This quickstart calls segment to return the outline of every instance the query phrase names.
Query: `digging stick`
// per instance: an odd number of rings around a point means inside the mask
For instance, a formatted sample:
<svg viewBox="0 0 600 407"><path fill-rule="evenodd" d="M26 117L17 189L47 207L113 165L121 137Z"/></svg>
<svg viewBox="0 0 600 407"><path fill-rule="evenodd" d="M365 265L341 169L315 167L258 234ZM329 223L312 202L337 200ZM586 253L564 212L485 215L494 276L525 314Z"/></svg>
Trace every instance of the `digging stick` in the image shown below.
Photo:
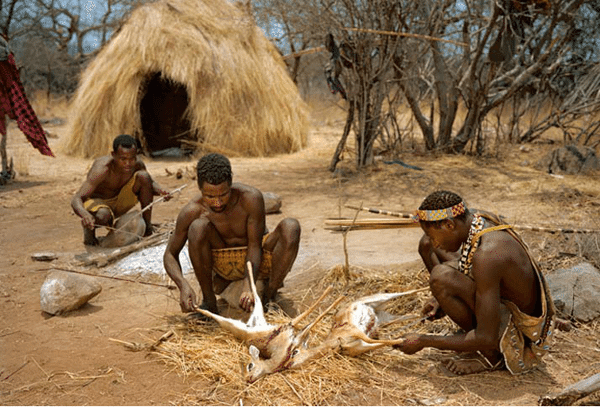
<svg viewBox="0 0 600 407"><path fill-rule="evenodd" d="M82 261L84 266L95 265L99 267L103 267L112 262L128 254L143 248L157 244L168 238L168 232L156 234L147 238L147 239L115 250L108 254L101 253L89 256L89 257Z"/></svg>

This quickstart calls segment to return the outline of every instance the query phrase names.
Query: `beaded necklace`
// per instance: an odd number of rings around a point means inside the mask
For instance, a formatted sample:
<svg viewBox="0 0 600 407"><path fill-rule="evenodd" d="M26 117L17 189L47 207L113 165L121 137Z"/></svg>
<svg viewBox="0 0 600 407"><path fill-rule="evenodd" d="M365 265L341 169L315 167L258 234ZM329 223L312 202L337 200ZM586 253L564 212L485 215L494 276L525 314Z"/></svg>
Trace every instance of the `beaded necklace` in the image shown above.
<svg viewBox="0 0 600 407"><path fill-rule="evenodd" d="M477 248L479 244L479 239L473 240L474 236L483 229L484 223L484 219L478 214L474 214L467 241L462 244L461 256L459 260L459 271L466 275L471 276L472 260Z"/></svg>

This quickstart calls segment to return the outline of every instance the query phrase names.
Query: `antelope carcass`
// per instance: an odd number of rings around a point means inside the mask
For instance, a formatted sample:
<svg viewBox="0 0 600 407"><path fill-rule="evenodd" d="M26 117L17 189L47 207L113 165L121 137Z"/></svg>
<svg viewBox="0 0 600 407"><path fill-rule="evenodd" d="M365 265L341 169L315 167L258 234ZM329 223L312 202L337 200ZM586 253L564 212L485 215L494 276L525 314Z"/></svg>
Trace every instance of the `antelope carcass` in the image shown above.
<svg viewBox="0 0 600 407"><path fill-rule="evenodd" d="M251 382L269 373L277 371L289 358L291 348L296 345L297 334L295 329L300 322L313 311L331 290L329 286L316 302L304 312L288 322L280 325L273 325L268 323L265 318L262 302L257 292L250 261L247 265L254 301L254 308L246 322L221 316L204 309L196 308L196 311L217 321L222 328L230 332L238 339L249 345L249 351L252 360L247 366L247 380Z"/></svg>
<svg viewBox="0 0 600 407"><path fill-rule="evenodd" d="M395 316L383 310L384 305L390 300L422 291L427 289L418 289L404 292L376 294L360 298L336 313L331 331L321 344L311 348L307 346L310 331L320 319L344 298L339 298L312 323L303 329L293 340L294 346L289 353L288 361L279 370L296 368L310 360L324 356L329 353L338 352L351 356L356 356L365 352L385 346L390 346L401 343L404 339L375 339L379 327L410 318L414 316ZM265 367L260 367L263 371L268 369ZM261 362L257 360L255 364Z"/></svg>

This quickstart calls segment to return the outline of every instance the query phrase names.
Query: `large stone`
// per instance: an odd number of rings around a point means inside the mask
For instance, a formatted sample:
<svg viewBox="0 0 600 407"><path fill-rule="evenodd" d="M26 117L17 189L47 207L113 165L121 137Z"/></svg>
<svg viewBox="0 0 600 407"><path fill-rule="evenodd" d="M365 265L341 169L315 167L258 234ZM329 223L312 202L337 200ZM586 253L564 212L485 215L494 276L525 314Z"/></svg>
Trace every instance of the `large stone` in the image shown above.
<svg viewBox="0 0 600 407"><path fill-rule="evenodd" d="M581 263L569 269L559 269L547 275L546 279L550 288L553 301L557 309L562 313L579 321L586 322L590 321L600 316L600 272L592 265L588 263Z"/></svg>
<svg viewBox="0 0 600 407"><path fill-rule="evenodd" d="M587 147L568 145L554 150L542 159L536 164L536 168L552 174L585 174L600 170L600 161L597 156L594 149Z"/></svg>
<svg viewBox="0 0 600 407"><path fill-rule="evenodd" d="M143 219L140 211L136 210L135 211L131 211L123 215L115 222L114 227L115 230L111 230L100 242L100 247L109 248L122 247L138 241L143 237L146 229L146 225Z"/></svg>
<svg viewBox="0 0 600 407"><path fill-rule="evenodd" d="M268 214L277 213L280 211L282 204L282 200L280 196L274 193L270 192L263 192L263 196L265 205L265 213Z"/></svg>
<svg viewBox="0 0 600 407"><path fill-rule="evenodd" d="M95 278L88 276L75 274L59 271L54 271L48 275L40 290L40 297L41 309L45 312L52 315L59 315L79 308L85 304L101 292L102 288Z"/></svg>
<svg viewBox="0 0 600 407"><path fill-rule="evenodd" d="M245 286L245 279L232 281L218 296L223 299L227 302L229 306L235 309L240 309L239 304L240 298ZM262 297L265 287L265 280L258 280L256 283L256 287L258 295Z"/></svg>

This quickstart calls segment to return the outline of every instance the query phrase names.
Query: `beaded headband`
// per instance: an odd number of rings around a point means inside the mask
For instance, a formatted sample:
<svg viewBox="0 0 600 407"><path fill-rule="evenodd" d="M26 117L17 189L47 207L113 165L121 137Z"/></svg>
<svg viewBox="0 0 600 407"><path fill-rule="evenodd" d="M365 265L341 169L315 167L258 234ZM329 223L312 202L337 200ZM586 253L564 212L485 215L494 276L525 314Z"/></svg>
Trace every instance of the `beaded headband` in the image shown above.
<svg viewBox="0 0 600 407"><path fill-rule="evenodd" d="M416 218L420 221L438 221L453 218L465 213L466 211L466 206L463 200L461 202L451 207L442 209L430 210L416 210Z"/></svg>

